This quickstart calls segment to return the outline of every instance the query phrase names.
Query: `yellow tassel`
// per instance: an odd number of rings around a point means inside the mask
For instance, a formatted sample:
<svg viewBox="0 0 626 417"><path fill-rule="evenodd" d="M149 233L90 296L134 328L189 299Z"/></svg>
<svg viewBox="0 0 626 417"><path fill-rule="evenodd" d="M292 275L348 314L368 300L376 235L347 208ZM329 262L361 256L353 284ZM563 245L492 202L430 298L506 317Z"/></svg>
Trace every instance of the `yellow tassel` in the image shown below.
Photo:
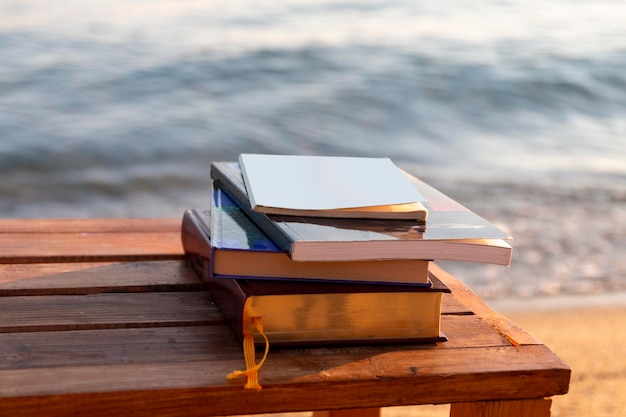
<svg viewBox="0 0 626 417"><path fill-rule="evenodd" d="M247 381L244 387L246 389L260 390L262 388L258 380L258 372L267 358L269 350L269 341L264 331L261 317L254 317L253 319L257 330L265 340L265 350L264 355L260 362L256 365L254 339L254 333L249 332L244 329L244 338L243 342L244 356L246 364L246 371L235 371L228 375L226 379L230 380L242 376L247 376Z"/></svg>

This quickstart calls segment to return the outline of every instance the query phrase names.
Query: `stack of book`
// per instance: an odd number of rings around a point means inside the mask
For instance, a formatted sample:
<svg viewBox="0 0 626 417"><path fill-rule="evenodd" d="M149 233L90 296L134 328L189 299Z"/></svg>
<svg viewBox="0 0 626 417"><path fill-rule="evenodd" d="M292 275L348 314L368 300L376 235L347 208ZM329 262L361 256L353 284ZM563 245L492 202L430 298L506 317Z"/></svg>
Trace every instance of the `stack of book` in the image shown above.
<svg viewBox="0 0 626 417"><path fill-rule="evenodd" d="M449 289L427 269L431 260L449 260L509 265L512 251L506 233L430 186L398 168L387 158L351 158L244 154L235 162L212 162L211 169L213 184L211 208L186 210L183 218L182 239L184 248L207 285L215 301L239 338L245 340L246 334L257 343L268 342L273 345L323 345L402 342L427 343L446 341L440 327L442 296Z"/></svg>

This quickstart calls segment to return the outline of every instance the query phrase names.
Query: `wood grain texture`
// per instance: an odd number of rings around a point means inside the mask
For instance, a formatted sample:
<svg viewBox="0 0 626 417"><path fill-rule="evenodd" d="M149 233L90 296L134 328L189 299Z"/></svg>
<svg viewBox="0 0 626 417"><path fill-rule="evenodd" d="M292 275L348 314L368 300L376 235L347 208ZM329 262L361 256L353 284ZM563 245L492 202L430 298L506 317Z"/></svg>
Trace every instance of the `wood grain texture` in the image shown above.
<svg viewBox="0 0 626 417"><path fill-rule="evenodd" d="M450 417L550 417L551 399L535 399L511 401L500 401L480 402L453 404L451 406Z"/></svg>
<svg viewBox="0 0 626 417"><path fill-rule="evenodd" d="M0 255L0 263L14 264L19 263L101 261L177 259L183 259L183 252L179 234L170 232L158 233L148 233L122 232L118 233L100 232L74 232L70 233L0 233L0 245L3 249Z"/></svg>
<svg viewBox="0 0 626 417"><path fill-rule="evenodd" d="M175 233L180 234L180 229L182 220L182 213L180 218L159 218L153 219L131 218L71 219L0 219L0 233L20 234L35 233L164 233Z"/></svg>
<svg viewBox="0 0 626 417"><path fill-rule="evenodd" d="M358 409L336 410L317 411L312 414L312 417L378 417L382 414L380 408L368 408L366 409Z"/></svg>
<svg viewBox="0 0 626 417"><path fill-rule="evenodd" d="M449 293L444 293L442 301L442 315L472 315L474 314L471 309L460 302L453 294Z"/></svg>
<svg viewBox="0 0 626 417"><path fill-rule="evenodd" d="M69 331L50 331L19 333L0 333L0 370L35 368L57 368L64 367L135 364L144 363L208 361L220 358L236 361L241 360L242 349L230 329L224 326L180 326L178 327L159 327Z"/></svg>
<svg viewBox="0 0 626 417"><path fill-rule="evenodd" d="M117 328L120 324L101 323L83 324L83 330L73 330L79 325L30 325L29 332L0 332L0 369L11 369L95 365L117 365L126 363L175 362L194 360L206 360L223 356L242 360L242 348L231 329L226 326L217 312L212 310L207 318L201 309L194 326L177 326L170 317L168 323L144 323L139 325L128 322L124 324L128 328ZM436 345L399 345L391 347L363 346L336 347L324 349L279 349L271 347L269 361L276 355L315 355L320 356L350 352L365 355L376 356L396 351L413 351L439 349L455 349L466 346L483 347L500 346L506 342L495 332L490 330L478 317L471 316L445 317L445 328L450 340ZM212 317L214 321L209 325L202 324Z"/></svg>
<svg viewBox="0 0 626 417"><path fill-rule="evenodd" d="M182 259L184 254L180 234L181 219L0 219L0 263L14 264L19 263L134 260L175 259Z"/></svg>
<svg viewBox="0 0 626 417"><path fill-rule="evenodd" d="M8 264L0 264L0 296L33 295L91 294L103 292L187 291L196 290L205 290L201 281L187 263L179 261L153 261L151 262L88 262L64 263Z"/></svg>
<svg viewBox="0 0 626 417"><path fill-rule="evenodd" d="M543 346L525 346L521 348L478 349L472 348L428 351L392 352L372 357L361 354L327 355L278 354L263 369L261 383L264 388L260 392L243 390L240 381L226 382L223 375L241 366L241 360L225 359L176 363L132 364L116 366L86 366L3 371L0 383L0 397L7 397L9 401L0 401L0 406L10 406L13 412L45 406L47 415L74 414L78 411L93 415L112 415L104 413L115 411L125 415L182 415L170 406L185 407L193 403L199 410L188 409L189 415L218 415L338 409L400 405L479 401L500 398L517 399L542 397L566 392L568 377L558 362L535 361L549 352ZM62 405L56 403L60 395L68 400ZM61 408L55 414L54 405Z"/></svg>
<svg viewBox="0 0 626 417"><path fill-rule="evenodd" d="M0 415L23 416L197 416L327 410L341 414L347 409L373 410L382 406L443 403L454 403L455 412L481 413L487 403L492 414L515 401L564 394L569 388L570 369L548 348L481 301L469 288L433 264L434 270L453 292L444 296L442 326L449 342L432 345L357 346L273 349L260 374L261 392L244 390L240 380L226 381L228 373L245 367L241 346L206 292L183 259L178 220L97 220L64 220L0 221L0 290Z"/></svg>
<svg viewBox="0 0 626 417"><path fill-rule="evenodd" d="M0 323L0 333L64 330L98 329L187 325L205 325L213 323L223 323L223 318L206 292L158 292L154 293L109 293L80 296L68 295L25 297L0 297L0 308L3 317Z"/></svg>

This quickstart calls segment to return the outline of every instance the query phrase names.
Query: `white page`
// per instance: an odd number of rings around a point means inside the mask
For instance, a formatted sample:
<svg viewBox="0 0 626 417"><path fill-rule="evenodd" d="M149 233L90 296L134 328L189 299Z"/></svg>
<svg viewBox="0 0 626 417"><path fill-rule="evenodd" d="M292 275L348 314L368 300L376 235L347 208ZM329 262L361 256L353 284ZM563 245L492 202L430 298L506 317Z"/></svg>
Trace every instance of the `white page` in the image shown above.
<svg viewBox="0 0 626 417"><path fill-rule="evenodd" d="M389 158L334 157L286 155L241 154L239 159L251 205L302 210L326 210L421 202L424 198L393 163Z"/></svg>

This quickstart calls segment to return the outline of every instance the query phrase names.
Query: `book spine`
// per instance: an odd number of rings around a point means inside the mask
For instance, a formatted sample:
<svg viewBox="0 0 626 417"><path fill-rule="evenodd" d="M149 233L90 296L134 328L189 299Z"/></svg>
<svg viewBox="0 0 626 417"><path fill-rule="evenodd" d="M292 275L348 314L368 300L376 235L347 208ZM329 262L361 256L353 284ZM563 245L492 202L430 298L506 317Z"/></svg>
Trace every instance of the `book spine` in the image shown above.
<svg viewBox="0 0 626 417"><path fill-rule="evenodd" d="M213 300L220 310L225 320L234 332L239 341L243 341L243 311L247 296L242 290L237 279L228 279L220 280L212 279L209 272L211 267L209 259L197 256L191 260L191 265L201 280L206 286Z"/></svg>
<svg viewBox="0 0 626 417"><path fill-rule="evenodd" d="M291 256L293 245L298 239L291 235L266 215L254 211L251 206L240 171L232 170L225 163L217 165L215 163L211 165L211 175L214 180L214 186L222 189L244 212L261 229L266 233L279 248Z"/></svg>
<svg viewBox="0 0 626 417"><path fill-rule="evenodd" d="M208 259L211 257L210 244L210 232L206 230L196 210L191 209L184 212L181 229L181 240L184 251L186 255L191 257L196 256L200 256Z"/></svg>
<svg viewBox="0 0 626 417"><path fill-rule="evenodd" d="M208 210L201 212L191 209L184 213L181 234L182 243L185 254L190 257L201 257L208 260L208 268L207 273L209 277L214 276L214 269L215 249L211 243L211 232L207 224L211 215Z"/></svg>

